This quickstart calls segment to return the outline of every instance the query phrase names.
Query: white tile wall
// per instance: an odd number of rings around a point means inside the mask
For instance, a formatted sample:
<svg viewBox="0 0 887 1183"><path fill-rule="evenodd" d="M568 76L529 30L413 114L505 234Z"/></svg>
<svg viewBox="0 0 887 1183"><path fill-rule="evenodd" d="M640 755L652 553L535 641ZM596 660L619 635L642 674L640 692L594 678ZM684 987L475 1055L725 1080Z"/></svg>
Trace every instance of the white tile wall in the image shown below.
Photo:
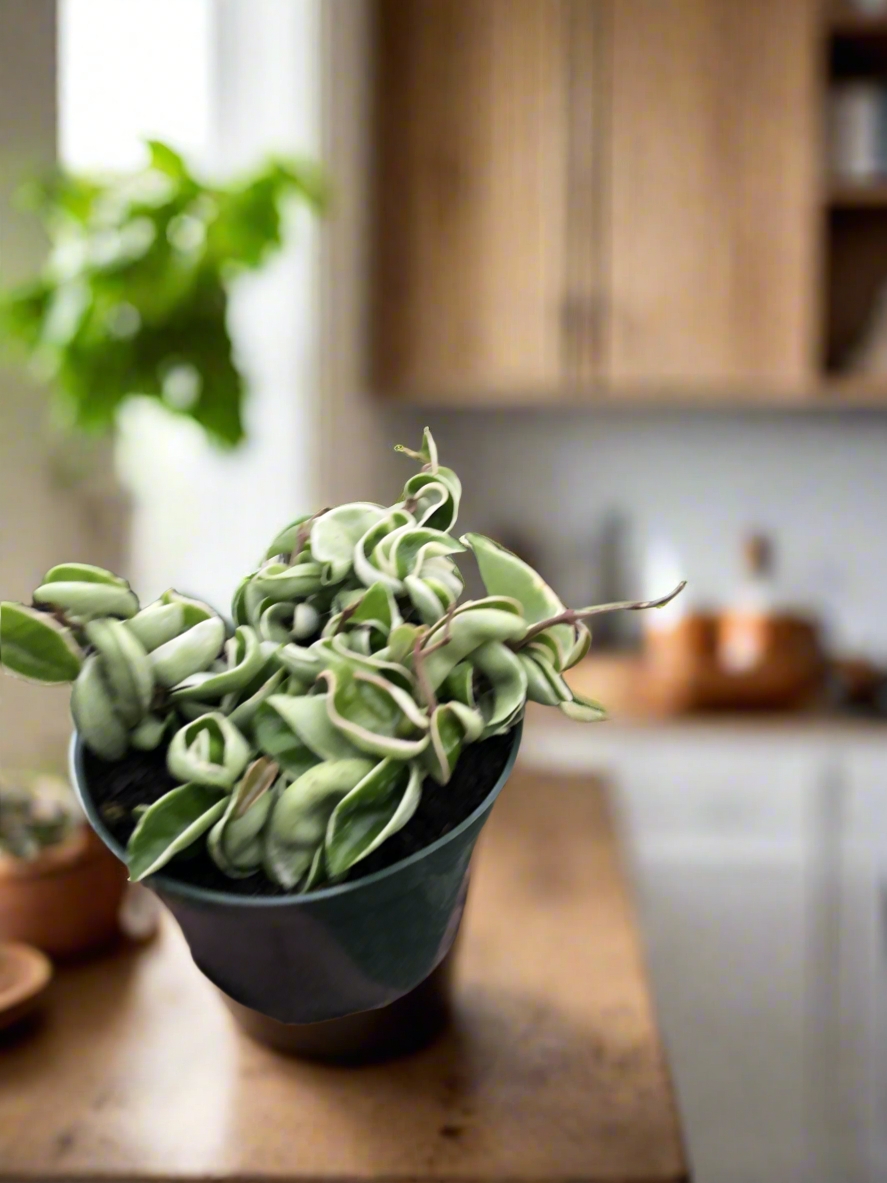
<svg viewBox="0 0 887 1183"><path fill-rule="evenodd" d="M608 516L617 515L626 523L626 593L640 585L642 558L648 539L665 537L678 549L695 601L717 601L729 595L739 573L739 545L743 532L752 527L771 531L778 546L779 588L786 601L816 608L826 616L840 646L871 651L887 660L887 414L861 411L792 413L590 411L403 412L403 432L416 437L424 420L432 424L444 461L458 469L466 487L462 524L485 531L520 530L537 548L543 570L571 602L597 595L595 545Z"/></svg>

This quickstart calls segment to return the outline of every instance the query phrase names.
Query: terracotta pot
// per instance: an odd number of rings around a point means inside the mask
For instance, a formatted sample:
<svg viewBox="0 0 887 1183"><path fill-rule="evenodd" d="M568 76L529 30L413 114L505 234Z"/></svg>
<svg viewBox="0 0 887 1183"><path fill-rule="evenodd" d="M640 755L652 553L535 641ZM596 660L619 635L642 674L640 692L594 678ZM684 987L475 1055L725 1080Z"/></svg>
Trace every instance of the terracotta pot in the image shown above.
<svg viewBox="0 0 887 1183"><path fill-rule="evenodd" d="M118 916L127 880L126 870L85 825L63 842L49 848L32 861L0 856L0 940L28 943L56 958L64 958L96 949L108 943L119 933Z"/></svg>

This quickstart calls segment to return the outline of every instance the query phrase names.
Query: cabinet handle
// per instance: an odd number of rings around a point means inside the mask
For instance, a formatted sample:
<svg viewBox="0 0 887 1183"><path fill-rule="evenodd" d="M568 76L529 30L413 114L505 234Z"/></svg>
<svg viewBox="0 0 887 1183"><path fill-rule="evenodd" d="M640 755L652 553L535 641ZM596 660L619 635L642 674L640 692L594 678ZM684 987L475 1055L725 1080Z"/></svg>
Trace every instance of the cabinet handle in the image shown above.
<svg viewBox="0 0 887 1183"><path fill-rule="evenodd" d="M567 369L581 372L599 363L603 349L603 333L606 311L606 300L600 296L567 296L562 300L560 318Z"/></svg>
<svg viewBox="0 0 887 1183"><path fill-rule="evenodd" d="M602 297L593 296L578 297L569 296L563 299L561 306L561 327L565 333L572 334L593 335L598 333L604 310Z"/></svg>

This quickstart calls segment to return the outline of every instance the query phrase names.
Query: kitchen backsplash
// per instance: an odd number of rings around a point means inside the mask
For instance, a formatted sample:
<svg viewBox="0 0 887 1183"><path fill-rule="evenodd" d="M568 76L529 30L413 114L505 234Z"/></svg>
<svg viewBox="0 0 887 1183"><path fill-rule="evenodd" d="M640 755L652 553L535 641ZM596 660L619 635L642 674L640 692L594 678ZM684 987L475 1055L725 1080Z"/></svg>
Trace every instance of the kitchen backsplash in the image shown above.
<svg viewBox="0 0 887 1183"><path fill-rule="evenodd" d="M653 593L645 584L646 558L652 546L673 548L690 582L687 596L700 605L726 602L740 578L741 540L750 529L768 532L776 547L776 586L782 603L815 610L825 622L832 645L887 661L887 416L862 411L793 413L700 411L607 411L398 412L391 417L399 438L417 437L424 420L432 424L442 457L462 475L465 491L461 521L468 527L493 532L530 551L548 577L575 604L604 596Z"/></svg>

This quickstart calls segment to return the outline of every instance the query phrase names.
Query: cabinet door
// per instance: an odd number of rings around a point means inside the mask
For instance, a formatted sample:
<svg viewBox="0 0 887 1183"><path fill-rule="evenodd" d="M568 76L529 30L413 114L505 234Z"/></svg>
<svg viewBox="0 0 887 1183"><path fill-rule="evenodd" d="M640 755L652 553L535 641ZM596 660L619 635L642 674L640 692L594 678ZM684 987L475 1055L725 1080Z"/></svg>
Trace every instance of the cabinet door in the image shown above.
<svg viewBox="0 0 887 1183"><path fill-rule="evenodd" d="M699 384L717 399L728 387L740 393L800 387L814 372L816 264L816 1L807 0L613 0L612 9L610 200L611 276L608 327L610 376L616 390L656 382L665 394Z"/></svg>
<svg viewBox="0 0 887 1183"><path fill-rule="evenodd" d="M373 294L374 384L381 393L456 402L557 398L562 368L566 201L568 4L563 0L381 0L377 3L376 248Z"/></svg>

